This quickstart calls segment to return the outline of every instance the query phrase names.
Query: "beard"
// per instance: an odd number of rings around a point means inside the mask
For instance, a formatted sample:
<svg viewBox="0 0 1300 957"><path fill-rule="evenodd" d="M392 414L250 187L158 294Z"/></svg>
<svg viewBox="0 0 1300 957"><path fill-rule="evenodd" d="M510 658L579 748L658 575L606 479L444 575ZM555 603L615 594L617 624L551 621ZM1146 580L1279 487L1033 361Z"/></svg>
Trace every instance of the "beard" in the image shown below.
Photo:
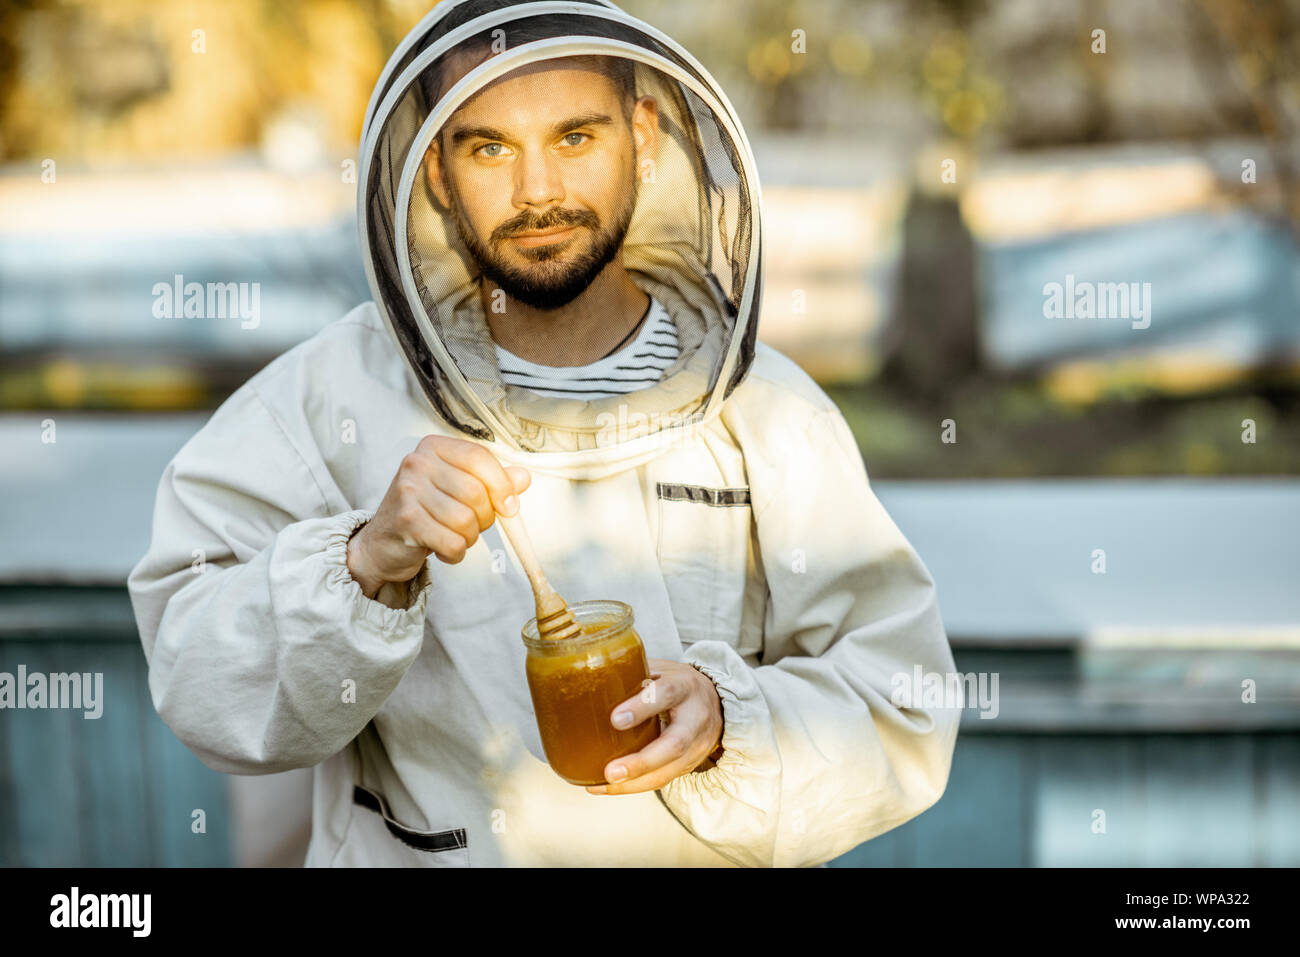
<svg viewBox="0 0 1300 957"><path fill-rule="evenodd" d="M512 298L535 309L549 311L563 307L577 298L616 256L621 248L634 211L640 182L632 176L633 188L625 191L625 201L616 221L607 228L602 228L600 218L593 211L552 208L539 215L526 210L495 228L485 244L468 223L458 193L448 179L453 215L459 237L484 276L492 280ZM537 247L515 247L518 253L532 262L533 266L521 267L507 261L500 246L516 233L576 226L593 232L593 239L587 250L571 260L564 260L565 250L581 239L581 233L576 233L565 240Z"/></svg>

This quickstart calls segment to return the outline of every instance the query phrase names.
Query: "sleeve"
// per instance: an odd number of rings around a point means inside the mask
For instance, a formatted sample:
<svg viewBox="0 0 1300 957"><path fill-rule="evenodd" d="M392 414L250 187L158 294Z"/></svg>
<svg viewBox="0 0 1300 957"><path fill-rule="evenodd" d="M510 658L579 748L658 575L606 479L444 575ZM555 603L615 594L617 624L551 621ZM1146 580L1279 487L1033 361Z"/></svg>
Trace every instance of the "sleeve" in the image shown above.
<svg viewBox="0 0 1300 957"><path fill-rule="evenodd" d="M147 662L151 698L164 723L210 767L227 773L262 774L315 765L345 747L377 712L420 651L431 581L429 564L406 586L386 585L375 600L366 597L346 566L346 546L352 532L374 516L371 510L330 507L320 482L323 468L311 469L291 437L251 387L246 386L231 397L168 464L157 491L149 549L128 576L128 586Z"/></svg>
<svg viewBox="0 0 1300 957"><path fill-rule="evenodd" d="M911 819L934 804L945 790L962 708L900 695L899 688L912 688L915 671L953 675L955 666L941 620L932 577L872 492L857 444L838 410L834 407L817 412L802 428L782 434L780 463L766 481L751 472L759 550L770 593L760 666L751 667L725 642L705 639L688 646L682 658L714 680L724 710L723 754L713 768L679 776L659 791L661 799L688 830L735 863L752 866L808 866L825 862Z"/></svg>

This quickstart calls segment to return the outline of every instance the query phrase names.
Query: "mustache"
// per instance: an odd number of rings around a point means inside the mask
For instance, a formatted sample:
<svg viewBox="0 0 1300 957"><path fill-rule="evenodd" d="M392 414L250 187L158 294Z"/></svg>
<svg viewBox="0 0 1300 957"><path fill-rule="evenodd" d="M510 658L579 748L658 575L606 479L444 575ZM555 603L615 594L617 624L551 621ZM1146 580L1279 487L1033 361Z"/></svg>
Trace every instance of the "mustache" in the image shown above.
<svg viewBox="0 0 1300 957"><path fill-rule="evenodd" d="M593 229L599 229L599 219L594 212L587 210L573 210L556 208L547 211L538 217L526 210L496 227L491 234L490 241L496 244L518 233L577 226Z"/></svg>

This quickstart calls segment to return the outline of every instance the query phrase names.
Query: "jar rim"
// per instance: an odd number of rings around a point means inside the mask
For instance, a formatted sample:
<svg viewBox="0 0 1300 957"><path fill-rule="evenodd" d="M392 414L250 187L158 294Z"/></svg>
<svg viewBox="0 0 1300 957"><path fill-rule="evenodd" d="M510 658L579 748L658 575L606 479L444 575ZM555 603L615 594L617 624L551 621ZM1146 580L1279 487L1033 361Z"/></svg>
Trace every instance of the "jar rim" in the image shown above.
<svg viewBox="0 0 1300 957"><path fill-rule="evenodd" d="M614 619L606 626L594 632L584 633L565 639L542 639L537 636L537 618L533 617L522 627L521 636L526 646L531 649L544 650L569 649L595 643L608 638L633 626L633 610L626 602L610 599L593 599L568 603L568 608L579 622L599 614L615 613Z"/></svg>

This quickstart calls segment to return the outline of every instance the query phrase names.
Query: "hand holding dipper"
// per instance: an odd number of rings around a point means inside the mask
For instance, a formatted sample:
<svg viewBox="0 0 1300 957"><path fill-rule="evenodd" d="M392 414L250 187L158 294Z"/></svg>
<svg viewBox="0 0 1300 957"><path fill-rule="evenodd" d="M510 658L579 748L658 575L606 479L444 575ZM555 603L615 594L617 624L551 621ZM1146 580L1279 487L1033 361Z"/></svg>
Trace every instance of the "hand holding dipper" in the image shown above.
<svg viewBox="0 0 1300 957"><path fill-rule="evenodd" d="M501 525L520 559L534 592L540 638L557 640L578 634L580 628L565 602L546 581L519 515L517 495L532 484L528 470L515 466L506 468L484 447L467 440L433 435L425 437L404 459L374 517L349 539L347 555L348 568L367 596L373 599L385 582L406 583L415 577L431 552L448 565L459 563L478 537L500 515Z"/></svg>
<svg viewBox="0 0 1300 957"><path fill-rule="evenodd" d="M432 434L422 439L414 451L405 456L373 518L352 535L347 547L347 566L367 597L374 598L384 583L407 583L417 575L431 553L447 564L459 563L482 531L490 527L497 515L515 515L519 510L517 496L532 484L528 471L520 467L505 468L485 447L466 440Z"/></svg>

